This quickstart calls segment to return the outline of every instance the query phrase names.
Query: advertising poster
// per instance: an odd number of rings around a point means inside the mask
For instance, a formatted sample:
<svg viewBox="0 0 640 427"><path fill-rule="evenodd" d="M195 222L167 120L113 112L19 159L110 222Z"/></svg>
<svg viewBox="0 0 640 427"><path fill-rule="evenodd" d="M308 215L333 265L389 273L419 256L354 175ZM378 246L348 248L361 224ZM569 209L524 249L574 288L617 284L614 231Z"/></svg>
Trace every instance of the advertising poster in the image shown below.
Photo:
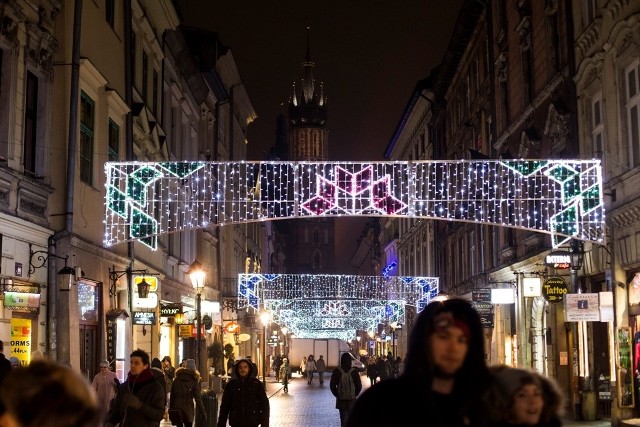
<svg viewBox="0 0 640 427"><path fill-rule="evenodd" d="M17 319L11 318L11 336L10 357L16 357L23 366L28 364L30 360L31 348L31 319Z"/></svg>

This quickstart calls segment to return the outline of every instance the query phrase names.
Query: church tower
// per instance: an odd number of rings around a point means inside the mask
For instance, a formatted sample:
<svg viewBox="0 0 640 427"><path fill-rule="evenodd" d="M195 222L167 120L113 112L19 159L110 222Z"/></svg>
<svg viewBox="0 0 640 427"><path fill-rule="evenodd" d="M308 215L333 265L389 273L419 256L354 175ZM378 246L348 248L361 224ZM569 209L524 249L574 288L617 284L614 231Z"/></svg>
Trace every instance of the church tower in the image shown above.
<svg viewBox="0 0 640 427"><path fill-rule="evenodd" d="M322 83L316 83L314 76L315 63L311 60L310 47L310 30L307 26L307 41L305 61L303 63L303 75L298 87L294 82L292 96L289 103L289 160L306 161L317 161L328 160L327 104Z"/></svg>
<svg viewBox="0 0 640 427"><path fill-rule="evenodd" d="M314 77L314 63L311 59L310 46L310 29L307 28L306 56L303 65L303 74L301 80L293 86L293 91L289 104L287 125L289 161L328 161L327 101L322 83L318 84ZM287 274L335 274L335 226L333 218L315 217L316 218L279 221L275 223L279 234L284 237L286 258L284 263ZM282 141L277 141L278 145L283 148Z"/></svg>

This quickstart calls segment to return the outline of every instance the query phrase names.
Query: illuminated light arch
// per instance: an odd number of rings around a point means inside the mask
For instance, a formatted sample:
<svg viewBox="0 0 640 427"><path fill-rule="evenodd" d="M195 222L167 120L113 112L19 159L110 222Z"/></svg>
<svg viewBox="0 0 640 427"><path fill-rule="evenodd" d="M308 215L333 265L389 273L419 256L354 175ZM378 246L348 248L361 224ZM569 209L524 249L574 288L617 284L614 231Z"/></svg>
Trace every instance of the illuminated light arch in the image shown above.
<svg viewBox="0 0 640 427"><path fill-rule="evenodd" d="M108 246L135 239L156 250L158 235L186 230L219 226L227 224L319 216L409 217L483 223L529 230L551 234L553 247L558 247L572 238L604 244L604 213L601 164L599 160L491 160L366 162L106 162L106 204L104 245Z"/></svg>
<svg viewBox="0 0 640 427"><path fill-rule="evenodd" d="M329 275L258 274L257 273L238 275L238 309L248 308L258 311L264 308L272 313L272 320L281 325L286 325L291 333L300 338L339 338L350 340L355 338L356 330L377 330L377 325L384 322L405 324L405 306L415 306L418 313L439 293L439 279L434 277Z"/></svg>

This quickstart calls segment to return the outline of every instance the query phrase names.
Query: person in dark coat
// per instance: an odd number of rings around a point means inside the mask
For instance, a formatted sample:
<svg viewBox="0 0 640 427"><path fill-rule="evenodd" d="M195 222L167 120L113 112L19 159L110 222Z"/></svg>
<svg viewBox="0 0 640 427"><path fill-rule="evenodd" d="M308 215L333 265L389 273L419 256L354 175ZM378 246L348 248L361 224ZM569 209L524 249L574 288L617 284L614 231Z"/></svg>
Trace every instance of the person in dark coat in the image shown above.
<svg viewBox="0 0 640 427"><path fill-rule="evenodd" d="M172 419L172 424L181 427L192 427L196 418L202 421L202 425L206 425L206 413L201 394L201 374L197 371L194 359L187 359L186 367L177 368L170 395L169 414ZM174 423L172 415L173 411L179 411L182 423ZM194 409L194 400L195 402L195 412Z"/></svg>
<svg viewBox="0 0 640 427"><path fill-rule="evenodd" d="M12 368L12 364L11 363L6 357L4 354L4 346L3 341L0 340L0 384L3 382L4 378L8 375Z"/></svg>
<svg viewBox="0 0 640 427"><path fill-rule="evenodd" d="M484 336L479 315L468 301L457 298L430 302L417 317L412 328L409 343L407 361L404 370L399 377L379 382L360 395L349 413L346 427L366 426L415 425L417 419L436 427L486 427L489 423L488 410L482 400L493 380L485 361ZM388 412L380 408L394 408Z"/></svg>
<svg viewBox="0 0 640 427"><path fill-rule="evenodd" d="M532 370L515 368L502 365L489 367L494 377L493 385L488 392L486 398L487 406L490 410L493 427L560 427L562 423L562 418L564 406L564 400L563 395L555 381Z"/></svg>
<svg viewBox="0 0 640 427"><path fill-rule="evenodd" d="M270 408L268 398L263 383L253 375L254 368L252 363L245 359L238 360L234 368L236 376L236 378L229 381L225 387L221 401L220 410L217 427L225 427L228 420L231 427L269 427L269 422Z"/></svg>
<svg viewBox="0 0 640 427"><path fill-rule="evenodd" d="M151 373L149 354L139 348L130 354L130 369L126 381L120 385L113 407L108 416L104 427L112 427L118 424L122 427L158 427L165 413L166 397L165 389Z"/></svg>
<svg viewBox="0 0 640 427"><path fill-rule="evenodd" d="M153 358L151 362L151 370L154 377L162 386L165 390L165 393L168 392L167 387L165 374L163 370L161 361L157 358Z"/></svg>
<svg viewBox="0 0 640 427"><path fill-rule="evenodd" d="M341 425L344 426L349 412L356 398L360 393L362 389L362 385L359 373L357 370L352 368L352 360L350 355L346 352L342 354L339 367L333 370L330 381L330 389L332 393L336 398L336 409L339 410ZM355 395L353 399L348 400L340 399L338 395L338 386L341 380L341 375L351 375L355 388Z"/></svg>

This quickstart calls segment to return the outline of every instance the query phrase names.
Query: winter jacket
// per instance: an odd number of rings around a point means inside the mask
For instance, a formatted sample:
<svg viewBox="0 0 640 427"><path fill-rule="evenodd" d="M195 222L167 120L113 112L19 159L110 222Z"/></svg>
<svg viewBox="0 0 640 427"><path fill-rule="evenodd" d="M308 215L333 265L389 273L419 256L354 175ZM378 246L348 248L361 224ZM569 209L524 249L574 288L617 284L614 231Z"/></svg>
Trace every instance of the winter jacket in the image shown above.
<svg viewBox="0 0 640 427"><path fill-rule="evenodd" d="M252 375L253 366L250 362L249 374L244 378L239 376L238 368L239 360L234 367L236 378L229 381L225 387L222 397L217 427L225 427L228 419L231 427L256 427L259 425L263 427L268 427L270 410L268 398L263 383Z"/></svg>
<svg viewBox="0 0 640 427"><path fill-rule="evenodd" d="M137 376L129 375L126 381L122 384L119 387L112 410L110 412L105 426L116 425L120 422L120 427L158 427L165 414L166 395L164 388L153 375L150 369L146 368L142 373Z"/></svg>
<svg viewBox="0 0 640 427"><path fill-rule="evenodd" d="M201 377L198 372L188 368L177 368L171 389L169 409L177 409L181 410L184 422L193 423L195 418L194 409L194 399L195 401L195 410L201 420L206 420L206 413L203 402L201 392L201 387L200 383Z"/></svg>
<svg viewBox="0 0 640 427"><path fill-rule="evenodd" d="M317 371L322 372L326 371L326 366L325 362L323 358L316 360L316 367Z"/></svg>

